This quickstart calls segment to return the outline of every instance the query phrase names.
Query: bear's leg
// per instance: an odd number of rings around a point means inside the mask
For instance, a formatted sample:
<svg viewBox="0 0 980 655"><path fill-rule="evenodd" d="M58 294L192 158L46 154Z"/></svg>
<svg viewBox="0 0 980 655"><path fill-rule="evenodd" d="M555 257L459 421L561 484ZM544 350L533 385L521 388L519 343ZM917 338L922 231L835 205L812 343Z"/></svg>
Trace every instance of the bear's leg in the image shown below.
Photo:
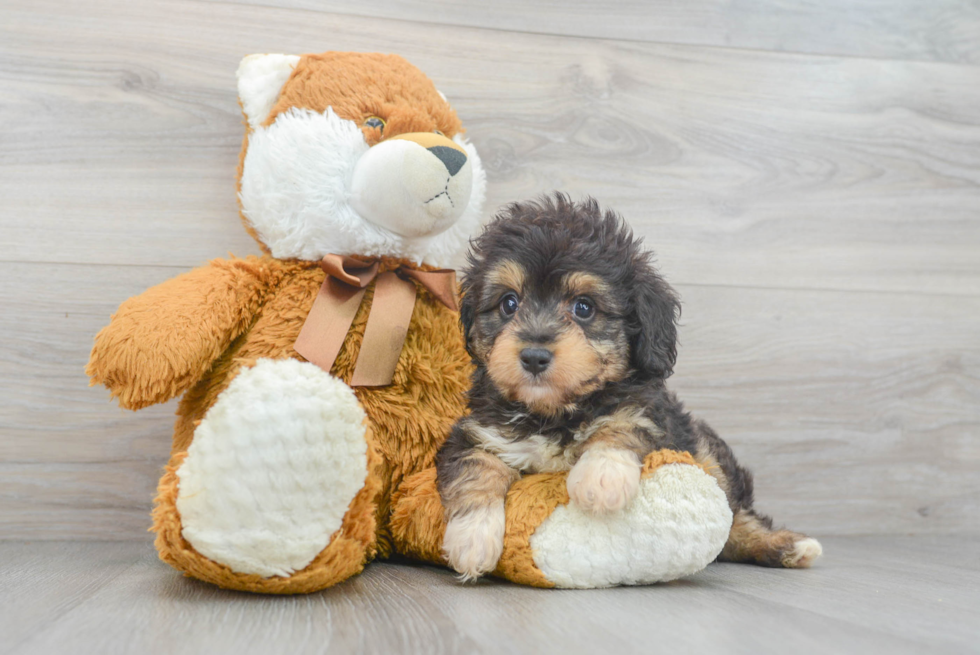
<svg viewBox="0 0 980 655"><path fill-rule="evenodd" d="M226 587L269 593L305 593L330 586L360 571L374 551L376 539L375 509L380 486L377 456L371 447L364 413L350 387L311 364L292 360L259 360L255 366L240 373L220 395L195 431L194 439L183 458L177 457L162 480L154 516L158 550L164 560L191 575Z"/></svg>

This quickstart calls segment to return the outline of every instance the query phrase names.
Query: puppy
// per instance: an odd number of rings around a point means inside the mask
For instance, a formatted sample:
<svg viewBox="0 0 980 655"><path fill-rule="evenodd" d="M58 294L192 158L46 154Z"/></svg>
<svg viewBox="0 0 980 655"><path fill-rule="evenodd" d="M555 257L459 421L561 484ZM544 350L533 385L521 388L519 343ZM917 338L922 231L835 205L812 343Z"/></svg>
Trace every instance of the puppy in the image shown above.
<svg viewBox="0 0 980 655"><path fill-rule="evenodd" d="M664 448L688 452L712 471L728 498L735 519L720 560L792 568L807 567L823 552L818 542L799 533L772 529L772 519L754 512L752 475L737 463L729 446L704 422L693 418L665 385L676 360L676 322L681 308L675 293L654 269L652 257L615 212L602 212L594 199L575 204L561 193L539 202L513 203L495 218L473 243L462 285L461 319L468 349L476 366L469 398L470 414L458 421L437 456L438 488L448 517L443 550L450 565L467 581L495 569L502 551L505 522L504 503L509 486L524 473L568 471L567 484L570 501L597 515L625 508L638 492L642 461L649 452Z"/></svg>

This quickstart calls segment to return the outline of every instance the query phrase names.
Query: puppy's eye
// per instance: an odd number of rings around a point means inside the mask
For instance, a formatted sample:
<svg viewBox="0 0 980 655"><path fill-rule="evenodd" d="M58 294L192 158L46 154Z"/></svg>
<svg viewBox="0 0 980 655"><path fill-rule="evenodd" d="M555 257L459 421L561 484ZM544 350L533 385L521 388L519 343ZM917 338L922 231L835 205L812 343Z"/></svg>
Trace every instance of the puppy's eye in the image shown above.
<svg viewBox="0 0 980 655"><path fill-rule="evenodd" d="M434 133L441 136L445 136L443 132L437 129L434 129L433 132Z"/></svg>
<svg viewBox="0 0 980 655"><path fill-rule="evenodd" d="M499 309L502 315L506 317L512 316L517 312L519 305L519 301L517 295L514 293L507 293L501 300L499 304Z"/></svg>
<svg viewBox="0 0 980 655"><path fill-rule="evenodd" d="M365 120L364 124L369 127L379 129L383 135L383 133L386 122L381 118L376 116L372 116Z"/></svg>
<svg viewBox="0 0 980 655"><path fill-rule="evenodd" d="M587 320L593 317L595 313L595 307L592 300L586 297L580 297L575 300L572 309L574 316L581 320Z"/></svg>

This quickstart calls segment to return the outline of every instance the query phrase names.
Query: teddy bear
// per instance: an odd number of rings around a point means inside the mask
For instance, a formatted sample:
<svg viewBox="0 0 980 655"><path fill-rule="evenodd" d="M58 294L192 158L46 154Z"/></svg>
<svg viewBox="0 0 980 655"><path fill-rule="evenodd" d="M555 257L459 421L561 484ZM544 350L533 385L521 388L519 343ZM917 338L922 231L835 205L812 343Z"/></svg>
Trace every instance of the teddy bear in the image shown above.
<svg viewBox="0 0 980 655"><path fill-rule="evenodd" d="M125 301L96 338L86 371L92 384L104 384L122 407L135 410L180 396L170 458L159 483L152 525L160 558L187 575L227 588L264 593L304 593L332 586L360 572L370 560L398 554L444 565L441 543L446 524L436 485L434 457L456 419L465 414L471 367L459 323L455 276L448 268L481 226L486 179L479 157L447 99L422 72L397 55L329 52L309 55L262 54L244 57L236 74L245 130L237 177L241 222L262 248L264 255L214 260ZM515 483L508 496L505 547L495 574L518 583L547 587L595 587L669 580L699 571L720 553L732 522L731 510L712 474L684 453L661 451L646 458L639 496L627 510L610 517L592 517L569 505L564 474L529 475Z"/></svg>

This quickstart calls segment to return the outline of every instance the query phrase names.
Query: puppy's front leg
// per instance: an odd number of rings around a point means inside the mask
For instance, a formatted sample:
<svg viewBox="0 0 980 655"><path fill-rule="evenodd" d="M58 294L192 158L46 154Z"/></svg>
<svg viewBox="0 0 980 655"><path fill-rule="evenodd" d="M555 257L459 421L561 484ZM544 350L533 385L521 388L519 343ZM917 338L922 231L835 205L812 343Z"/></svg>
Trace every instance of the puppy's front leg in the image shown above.
<svg viewBox="0 0 980 655"><path fill-rule="evenodd" d="M472 445L463 429L457 426L437 458L438 486L447 517L447 525L443 542L443 552L450 566L460 574L463 581L473 580L495 568L502 553L505 524L504 502L508 489L520 475L494 455Z"/></svg>
<svg viewBox="0 0 980 655"><path fill-rule="evenodd" d="M567 487L570 500L584 510L597 514L614 512L624 509L638 493L641 470L640 461L633 451L607 447L587 449L571 470L567 479Z"/></svg>
<svg viewBox="0 0 980 655"><path fill-rule="evenodd" d="M584 440L582 454L569 473L566 483L570 500L582 509L597 514L619 511L627 507L639 491L642 458L651 451L656 437L663 434L652 421L645 416L642 409L634 407L623 407L611 414L598 418L582 430L581 436Z"/></svg>

